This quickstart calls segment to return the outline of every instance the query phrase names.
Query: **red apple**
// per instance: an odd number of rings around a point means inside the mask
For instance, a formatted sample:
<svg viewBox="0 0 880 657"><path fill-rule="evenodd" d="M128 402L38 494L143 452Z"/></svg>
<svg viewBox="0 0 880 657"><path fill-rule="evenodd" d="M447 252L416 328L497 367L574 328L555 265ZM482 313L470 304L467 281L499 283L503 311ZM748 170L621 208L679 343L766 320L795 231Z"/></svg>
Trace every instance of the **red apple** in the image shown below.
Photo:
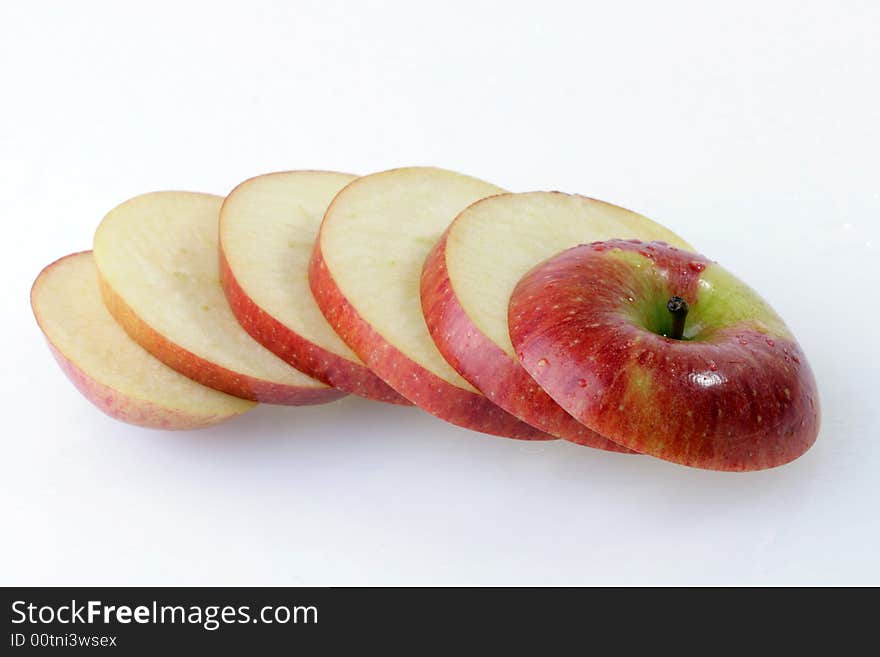
<svg viewBox="0 0 880 657"><path fill-rule="evenodd" d="M458 173L430 168L405 168L373 174L353 181L337 195L324 216L311 264L310 281L315 300L335 331L373 372L414 404L449 422L481 432L521 439L541 440L553 438L504 412L457 374L438 351L429 334L421 309L419 283L425 257L454 217L474 201L502 190L488 183Z"/></svg>
<svg viewBox="0 0 880 657"><path fill-rule="evenodd" d="M94 253L102 294L108 310L134 340L168 366L202 384L241 398L268 403L298 405L330 402L346 394L291 367L253 339L240 325L230 309L221 285L218 258L218 219L223 197L187 192L160 192L138 196L116 207L102 221L94 237Z"/></svg>
<svg viewBox="0 0 880 657"><path fill-rule="evenodd" d="M217 424L250 410L255 404L202 386L166 366L133 341L109 314L101 299L95 265L90 251L65 257L47 266L36 279L31 294L33 312L55 358L66 375L84 396L107 415L130 424L159 429L195 429Z"/></svg>
<svg viewBox="0 0 880 657"><path fill-rule="evenodd" d="M309 288L308 269L312 249L325 210L338 191L356 177L348 174L322 171L288 171L257 176L240 184L227 196L220 211L219 235L221 280L230 308L241 325L252 337L284 361L311 376L338 389L379 401L409 405L407 401L369 370L332 329L316 304Z"/></svg>
<svg viewBox="0 0 880 657"><path fill-rule="evenodd" d="M561 406L589 428L633 450L689 466L719 470L742 471L776 467L799 457L815 442L819 428L819 406L815 381L806 357L783 321L755 292L718 265L701 256L657 242L611 240L571 248L533 269L518 283L509 304L510 338L521 362L538 384Z"/></svg>

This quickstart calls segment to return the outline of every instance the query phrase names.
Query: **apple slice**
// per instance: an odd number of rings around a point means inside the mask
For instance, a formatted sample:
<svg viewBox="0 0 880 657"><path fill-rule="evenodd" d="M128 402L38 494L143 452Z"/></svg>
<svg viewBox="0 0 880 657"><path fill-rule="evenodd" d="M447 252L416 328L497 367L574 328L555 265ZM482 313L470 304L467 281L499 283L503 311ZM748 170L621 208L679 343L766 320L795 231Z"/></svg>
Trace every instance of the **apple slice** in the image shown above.
<svg viewBox="0 0 880 657"><path fill-rule="evenodd" d="M629 448L684 465L717 470L744 471L775 467L799 457L815 442L819 427L818 397L814 378L803 352L782 320L757 294L718 265L701 256L660 243L616 240L574 247L536 267L518 283L509 304L510 337L523 366L552 398L585 425Z"/></svg>
<svg viewBox="0 0 880 657"><path fill-rule="evenodd" d="M31 292L31 304L36 319L47 340L52 353L67 376L85 397L109 416L139 426L163 429L194 429L216 424L251 410L255 404L202 386L167 367L132 340L110 315L101 300L96 269L91 251L67 256L47 266L36 279Z"/></svg>
<svg viewBox="0 0 880 657"><path fill-rule="evenodd" d="M462 212L451 225L426 260L421 283L422 305L431 335L443 355L463 377L509 413L548 433L580 444L626 452L575 420L555 403L519 365L508 334L507 308L510 295L519 279L534 266L551 256L574 245L613 237L659 239L683 246L688 245L668 229L634 212L606 203L580 196L552 191L499 195L479 201Z"/></svg>
<svg viewBox="0 0 880 657"><path fill-rule="evenodd" d="M288 365L250 337L238 323L228 305L220 281L218 250L218 219L223 197L187 192L158 192L135 197L112 210L104 219L95 234L94 253L104 300L111 313L135 341L173 369L205 385L238 397L262 402L295 405L322 403L339 398L345 394L312 378Z"/></svg>
<svg viewBox="0 0 880 657"><path fill-rule="evenodd" d="M405 168L383 172L356 179L338 194L325 213L311 263L310 280L315 299L335 331L379 377L417 406L453 424L487 433L521 439L547 439L552 438L502 411L459 376L444 359L429 336L419 301L419 280L424 258L455 215L472 202L502 190L490 184L458 173L432 168Z"/></svg>
<svg viewBox="0 0 880 657"><path fill-rule="evenodd" d="M244 181L228 195L221 208L219 229L221 278L228 302L237 319L250 335L280 358L309 375L341 390L376 400L409 405L407 401L369 370L334 332L316 304L309 288L308 277L309 260L324 212L336 193L356 177L348 174L318 171L292 171L263 175Z"/></svg>

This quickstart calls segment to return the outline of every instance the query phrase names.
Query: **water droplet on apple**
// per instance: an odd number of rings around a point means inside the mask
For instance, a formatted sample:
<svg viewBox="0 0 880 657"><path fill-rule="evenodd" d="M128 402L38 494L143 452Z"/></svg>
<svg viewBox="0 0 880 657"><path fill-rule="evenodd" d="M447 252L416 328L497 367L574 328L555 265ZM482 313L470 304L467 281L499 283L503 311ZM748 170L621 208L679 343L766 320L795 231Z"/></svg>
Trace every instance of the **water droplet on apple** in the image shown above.
<svg viewBox="0 0 880 657"><path fill-rule="evenodd" d="M769 338L766 338L766 343L771 347L775 347L775 341Z"/></svg>
<svg viewBox="0 0 880 657"><path fill-rule="evenodd" d="M691 261L687 264L691 270L697 273L700 273L706 269L706 265L704 263L697 261Z"/></svg>
<svg viewBox="0 0 880 657"><path fill-rule="evenodd" d="M708 363L709 369L715 373L718 369L716 362L713 360L709 360Z"/></svg>
<svg viewBox="0 0 880 657"><path fill-rule="evenodd" d="M585 379L582 378L577 381L579 387L586 387L588 383L586 379Z"/></svg>
<svg viewBox="0 0 880 657"><path fill-rule="evenodd" d="M540 367L546 367L549 363L549 362L546 358L542 358L537 361L537 366Z"/></svg>
<svg viewBox="0 0 880 657"><path fill-rule="evenodd" d="M748 341L745 338L741 337L738 340L739 344L744 345L748 345Z"/></svg>

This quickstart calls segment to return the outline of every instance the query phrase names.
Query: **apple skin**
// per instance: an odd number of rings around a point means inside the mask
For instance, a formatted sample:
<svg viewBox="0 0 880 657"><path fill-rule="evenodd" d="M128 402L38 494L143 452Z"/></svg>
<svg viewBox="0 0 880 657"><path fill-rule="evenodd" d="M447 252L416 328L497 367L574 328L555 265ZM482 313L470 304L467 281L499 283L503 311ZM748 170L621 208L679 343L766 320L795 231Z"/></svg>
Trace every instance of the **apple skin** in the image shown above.
<svg viewBox="0 0 880 657"><path fill-rule="evenodd" d="M111 314L129 335L136 342L158 359L176 371L203 385L243 399L264 403L295 406L328 403L345 396L345 392L332 388L310 388L276 383L237 373L205 359L183 348L164 337L140 318L99 274L99 283L103 300Z"/></svg>
<svg viewBox="0 0 880 657"><path fill-rule="evenodd" d="M521 420L547 433L583 445L620 453L634 452L607 439L593 431L567 413L543 391L517 361L513 360L476 327L461 306L452 288L446 265L445 253L448 234L448 229L426 258L421 277L421 299L424 316L430 333L440 352L453 368L494 403L509 412L508 401L517 398L529 399L528 407L519 409Z"/></svg>
<svg viewBox="0 0 880 657"><path fill-rule="evenodd" d="M557 403L589 427L634 450L688 466L725 471L758 470L782 465L802 455L816 440L820 422L817 387L805 355L780 318L758 295L706 258L662 244L618 240L574 247L538 266L521 280L509 302L510 337L524 367ZM664 304L673 294L685 298L691 308L684 340L673 340L649 329L640 318L653 316L660 324L670 320Z"/></svg>
<svg viewBox="0 0 880 657"><path fill-rule="evenodd" d="M84 397L102 412L112 418L126 423L151 429L170 430L195 430L220 424L246 411L228 414L208 414L171 409L150 401L133 398L92 378L52 344L48 343L50 351L66 376Z"/></svg>
<svg viewBox="0 0 880 657"><path fill-rule="evenodd" d="M310 286L319 307L335 331L362 360L368 367L405 397L421 408L453 424L484 433L524 440L547 440L553 438L508 414L484 396L452 385L410 359L388 342L363 319L340 291L324 261L318 237L310 264Z"/></svg>
<svg viewBox="0 0 880 657"><path fill-rule="evenodd" d="M237 281L220 246L220 276L225 295L232 311L239 323L253 338L290 365L319 380L340 390L374 400L401 405L413 405L366 367L335 354L302 337L254 303Z"/></svg>

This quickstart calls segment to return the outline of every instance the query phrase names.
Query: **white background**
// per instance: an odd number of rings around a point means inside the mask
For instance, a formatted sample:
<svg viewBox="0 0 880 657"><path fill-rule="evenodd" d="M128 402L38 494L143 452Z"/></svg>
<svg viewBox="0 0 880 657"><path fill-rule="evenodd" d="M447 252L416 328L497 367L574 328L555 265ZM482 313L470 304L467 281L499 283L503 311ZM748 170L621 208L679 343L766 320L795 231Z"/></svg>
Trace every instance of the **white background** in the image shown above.
<svg viewBox="0 0 880 657"><path fill-rule="evenodd" d="M880 221L880 7L876 2L572 2L287 2L185 3L2 2L0 13L0 219L4 230L2 339L6 409L0 460L0 584L880 584L880 359L877 348ZM114 423L85 402L55 367L28 308L28 287L43 265L68 252L89 248L93 230L106 211L134 194L167 188L225 193L245 177L278 169L313 168L366 172L415 163L437 165L479 176L512 190L559 189L614 201L664 222L758 289L786 319L809 356L820 386L824 420L818 444L800 460L774 471L736 475L693 470L645 458L626 458L558 442L534 445L467 432L420 412L352 399L321 407L294 409L263 407L222 427L193 433L161 433Z"/></svg>

